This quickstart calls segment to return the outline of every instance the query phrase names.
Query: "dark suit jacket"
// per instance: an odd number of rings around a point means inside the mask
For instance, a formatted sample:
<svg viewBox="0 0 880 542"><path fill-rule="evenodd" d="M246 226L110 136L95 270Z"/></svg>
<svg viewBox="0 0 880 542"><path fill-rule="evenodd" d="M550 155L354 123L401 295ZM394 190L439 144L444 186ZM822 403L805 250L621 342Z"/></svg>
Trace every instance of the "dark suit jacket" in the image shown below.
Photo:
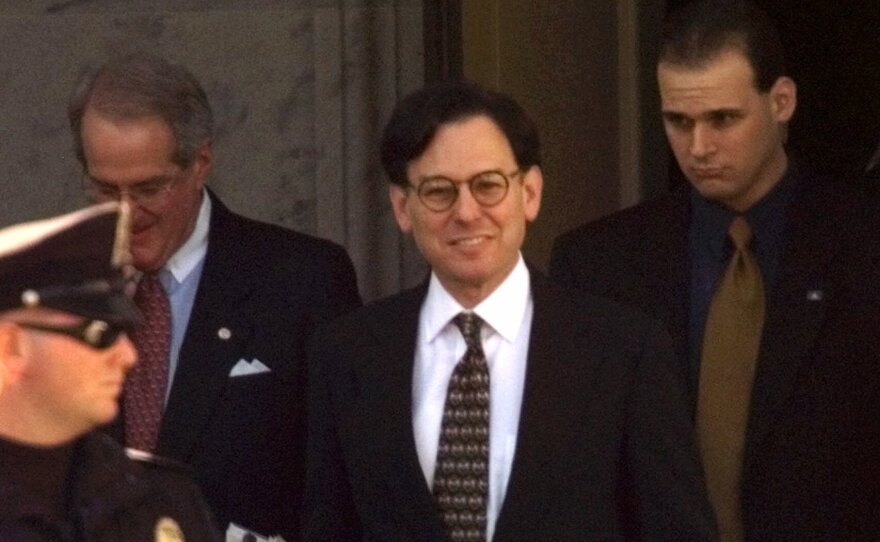
<svg viewBox="0 0 880 542"><path fill-rule="evenodd" d="M199 490L185 472L185 467L170 461L128 458L117 442L98 432L91 432L79 438L75 443L70 465L64 480L57 480L58 503L69 502L65 510L56 510L55 500L47 493L51 488L39 477L54 474L42 455L35 448L30 459L22 449L22 443L12 443L0 437L3 459L0 463L0 540L7 542L25 542L75 540L94 542L107 542L161 540L156 534L157 522L171 520L180 528L182 539L203 542L222 541ZM6 448L11 444L20 450L10 458ZM24 476L30 478L27 484L18 483Z"/></svg>
<svg viewBox="0 0 880 542"><path fill-rule="evenodd" d="M232 214L212 193L212 209L207 254L167 405L163 416L156 453L190 464L223 532L231 521L265 535L280 534L289 542L299 539L299 517L304 486L306 345L314 327L360 304L353 265L343 248L327 241ZM258 359L271 369L269 373L229 378L230 369L240 360ZM217 333L222 327L232 332L227 340Z"/></svg>
<svg viewBox="0 0 880 542"><path fill-rule="evenodd" d="M752 540L876 540L880 491L880 400L880 313L877 302L880 289L877 270L870 263L877 233L869 230L865 216L878 211L859 186L833 186L808 177L799 178L788 214L775 289L769 298L747 429L742 492L747 539ZM561 236L554 245L550 274L564 283L635 306L665 323L673 339L679 363L678 376L688 373L688 326L689 272L687 235L690 216L688 187L667 196L612 215ZM689 389L692 405L697 393L693 386Z"/></svg>
<svg viewBox="0 0 880 542"><path fill-rule="evenodd" d="M496 527L494 542L642 539L661 540L709 540L714 527L704 499L701 476L679 387L670 377L668 337L639 316L605 301L560 290L532 271L534 310L518 439L506 496ZM417 457L412 425L412 377L419 312L426 290L425 284L347 315L316 335L311 370L306 541L370 540L395 542L444 540L443 530Z"/></svg>

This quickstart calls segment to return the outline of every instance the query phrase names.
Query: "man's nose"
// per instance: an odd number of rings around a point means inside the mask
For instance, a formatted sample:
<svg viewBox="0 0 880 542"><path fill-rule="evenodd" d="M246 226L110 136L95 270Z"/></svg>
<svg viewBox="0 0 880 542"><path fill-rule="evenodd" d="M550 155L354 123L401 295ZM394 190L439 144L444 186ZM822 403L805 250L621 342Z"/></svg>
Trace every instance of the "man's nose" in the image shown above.
<svg viewBox="0 0 880 542"><path fill-rule="evenodd" d="M462 183L459 187L458 195L453 205L453 210L457 218L464 220L468 220L478 216L481 210L481 206L472 193L470 187L467 183Z"/></svg>
<svg viewBox="0 0 880 542"><path fill-rule="evenodd" d="M711 128L704 125L698 124L694 126L691 134L690 151L691 155L695 157L703 157L710 154L714 151L714 137Z"/></svg>
<svg viewBox="0 0 880 542"><path fill-rule="evenodd" d="M136 350L127 333L122 333L113 348L113 355L117 357L119 363L128 369L135 365L137 361L137 355Z"/></svg>

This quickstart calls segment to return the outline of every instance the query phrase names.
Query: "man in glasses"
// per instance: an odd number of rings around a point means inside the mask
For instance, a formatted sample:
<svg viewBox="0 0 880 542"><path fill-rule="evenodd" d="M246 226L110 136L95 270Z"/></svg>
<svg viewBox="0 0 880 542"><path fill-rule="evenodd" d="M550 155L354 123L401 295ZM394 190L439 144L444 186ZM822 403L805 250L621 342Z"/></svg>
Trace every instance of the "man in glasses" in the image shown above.
<svg viewBox="0 0 880 542"><path fill-rule="evenodd" d="M93 430L115 418L125 376L134 365L137 357L125 331L138 323L141 314L125 293L121 265L125 260L124 235L117 236L118 204L111 203L41 222L15 226L0 231L0 481L0 540L74 540L78 541L143 540L220 540L197 487L186 478L184 469L158 458L131 460L113 439Z"/></svg>
<svg viewBox="0 0 880 542"><path fill-rule="evenodd" d="M297 540L304 463L304 350L313 326L360 303L353 267L347 254L339 245L233 214L206 186L213 164L213 113L203 88L188 70L151 55L135 54L110 61L79 84L69 103L69 119L87 193L97 201L121 199L132 204L132 261L139 274L135 300L145 313L145 322L132 336L141 360L128 379L122 402L122 414L110 431L128 446L168 456L191 465L221 527L240 537L248 531Z"/></svg>
<svg viewBox="0 0 880 542"><path fill-rule="evenodd" d="M543 183L537 130L525 113L511 98L464 83L445 83L415 92L399 103L384 131L381 159L390 179L390 202L401 231L411 234L432 271L423 285L378 302L341 318L316 335L311 362L306 541L616 540L625 537L656 540L709 540L713 530L680 391L671 377L669 342L647 320L607 302L558 289L525 263L520 252L528 223L538 216Z"/></svg>

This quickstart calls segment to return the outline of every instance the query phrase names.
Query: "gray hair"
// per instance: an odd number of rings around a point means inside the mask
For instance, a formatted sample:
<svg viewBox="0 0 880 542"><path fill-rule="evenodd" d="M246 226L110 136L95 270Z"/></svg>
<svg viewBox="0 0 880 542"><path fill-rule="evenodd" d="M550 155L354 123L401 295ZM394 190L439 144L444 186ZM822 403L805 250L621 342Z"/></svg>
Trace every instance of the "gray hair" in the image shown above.
<svg viewBox="0 0 880 542"><path fill-rule="evenodd" d="M213 140L213 114L206 94L196 78L183 66L170 63L164 59L147 53L135 53L111 60L84 78L75 89L68 104L68 117L74 140L76 156L83 167L87 168L82 143L82 118L88 108L109 119L126 121L154 117L158 117L168 124L175 138L175 151L172 160L181 167L187 167L193 163L199 148Z"/></svg>

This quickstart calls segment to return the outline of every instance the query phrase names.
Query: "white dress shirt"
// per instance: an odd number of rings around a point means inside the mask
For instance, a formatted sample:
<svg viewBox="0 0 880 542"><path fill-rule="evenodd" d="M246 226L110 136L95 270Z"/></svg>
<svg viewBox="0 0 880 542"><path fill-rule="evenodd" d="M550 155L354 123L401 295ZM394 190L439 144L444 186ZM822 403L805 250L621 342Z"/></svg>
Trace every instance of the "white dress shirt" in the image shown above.
<svg viewBox="0 0 880 542"><path fill-rule="evenodd" d="M491 542L497 519L503 503L515 451L524 384L533 309L529 272L521 255L514 269L496 290L472 310L485 322L481 333L483 348L490 372L490 427L489 494L487 516L487 540ZM443 287L432 272L426 298L421 308L413 375L413 429L419 461L428 484L432 487L448 382L456 365L465 353L466 343L452 319L465 310Z"/></svg>

